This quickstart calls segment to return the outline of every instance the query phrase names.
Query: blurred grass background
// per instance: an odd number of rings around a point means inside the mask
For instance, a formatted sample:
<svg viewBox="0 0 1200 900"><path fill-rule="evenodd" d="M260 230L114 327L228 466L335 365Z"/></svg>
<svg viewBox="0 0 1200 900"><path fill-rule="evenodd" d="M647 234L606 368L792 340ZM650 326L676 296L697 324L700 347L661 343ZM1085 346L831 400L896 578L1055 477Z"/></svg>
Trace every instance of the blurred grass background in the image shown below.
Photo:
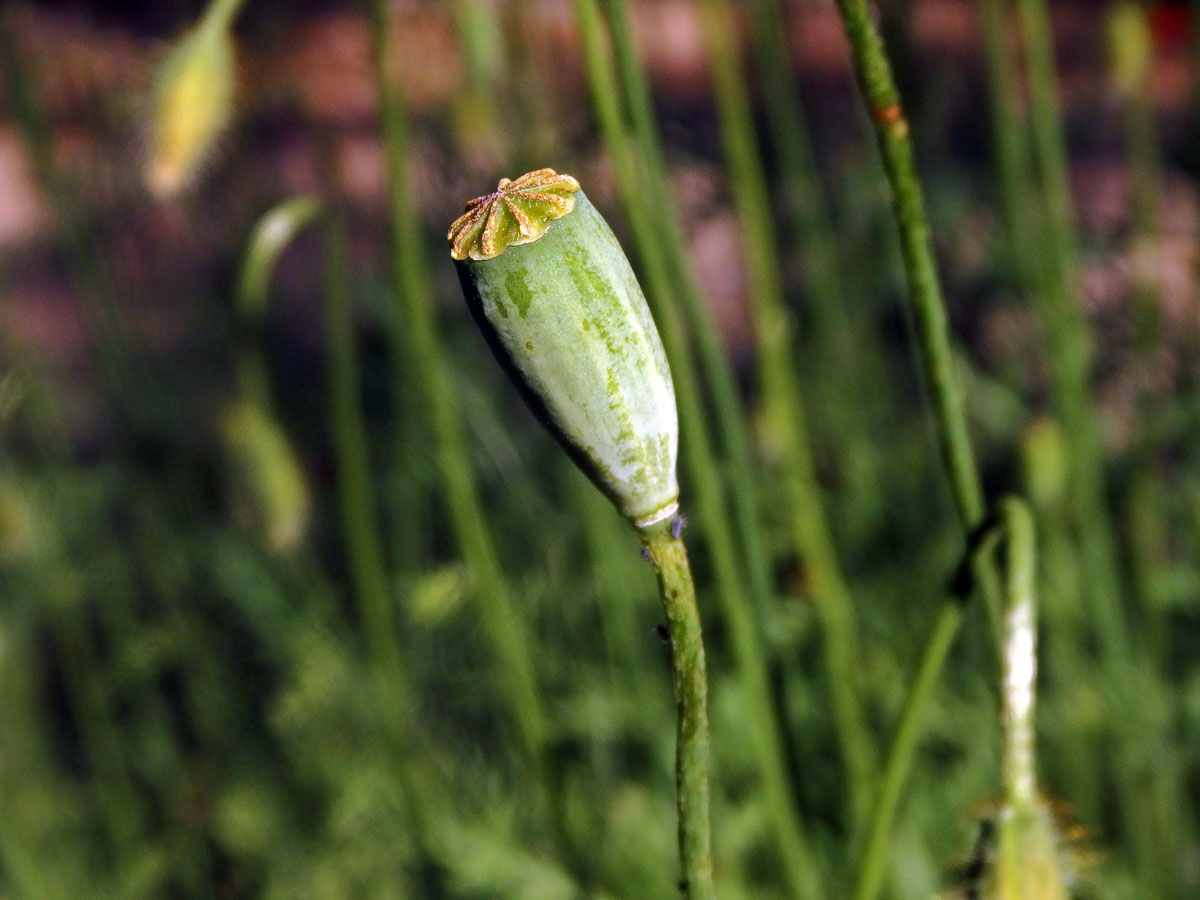
<svg viewBox="0 0 1200 900"><path fill-rule="evenodd" d="M684 417L681 478L710 656L718 891L724 897L847 897L875 784L921 648L965 548L915 359L887 186L832 1L396 2L376 16L357 4L249 2L236 18L237 100L217 145L183 189L166 196L146 187L156 71L202 4L10 3L0 21L0 896L27 898L667 898L675 895L672 702L652 576L627 528L533 422L469 323L442 235L463 204L504 177L547 165L575 175L630 248L670 350ZM987 497L1023 492L1037 512L1041 593L1040 778L1063 823L1079 898L1200 898L1200 540L1197 42L1189 4L897 0L878 7L915 142L973 438ZM973 599L939 684L895 822L885 894L897 899L963 896L979 827L1000 805L999 727L987 610ZM257 222L297 194L326 211L244 272ZM786 849L789 828L807 844L803 877Z"/></svg>

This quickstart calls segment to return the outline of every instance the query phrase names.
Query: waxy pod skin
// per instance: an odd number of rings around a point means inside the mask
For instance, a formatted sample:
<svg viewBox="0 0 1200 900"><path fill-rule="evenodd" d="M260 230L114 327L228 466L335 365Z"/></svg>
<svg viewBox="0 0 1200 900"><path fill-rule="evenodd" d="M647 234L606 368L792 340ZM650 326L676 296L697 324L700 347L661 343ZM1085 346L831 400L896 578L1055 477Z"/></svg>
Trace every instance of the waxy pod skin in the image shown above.
<svg viewBox="0 0 1200 900"><path fill-rule="evenodd" d="M469 307L494 352L534 410L591 479L635 526L645 528L670 518L678 509L677 461L678 427L673 385L663 347L642 291L614 234L572 177L545 168L513 180L502 179L495 193L470 201L466 212L451 227L448 238Z"/></svg>

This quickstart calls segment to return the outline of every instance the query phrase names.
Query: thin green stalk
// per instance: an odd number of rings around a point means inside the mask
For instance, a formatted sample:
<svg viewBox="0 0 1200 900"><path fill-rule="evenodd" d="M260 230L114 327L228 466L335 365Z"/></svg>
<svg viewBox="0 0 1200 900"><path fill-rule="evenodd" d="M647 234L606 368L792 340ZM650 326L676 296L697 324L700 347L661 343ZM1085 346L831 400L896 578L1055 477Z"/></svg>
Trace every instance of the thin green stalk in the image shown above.
<svg viewBox="0 0 1200 900"><path fill-rule="evenodd" d="M766 420L767 442L779 457L795 546L811 578L815 606L826 635L825 661L854 819L864 814L874 767L874 748L865 725L857 693L857 641L852 600L843 578L821 502L803 405L803 393L796 377L792 321L784 303L777 261L779 256L765 174L757 151L747 89L740 73L733 16L726 0L706 0L700 6L713 77L722 140L733 188L749 282L750 304L759 356L759 377Z"/></svg>
<svg viewBox="0 0 1200 900"><path fill-rule="evenodd" d="M857 76L865 100L892 193L895 219L898 227L908 287L908 295L922 371L932 402L936 435L963 533L968 537L983 520L986 508L982 482L970 439L964 407L950 342L949 327L908 126L883 42L866 0L838 0ZM994 567L986 557L973 557L973 581L984 599L994 635L999 633L999 585Z"/></svg>
<svg viewBox="0 0 1200 900"><path fill-rule="evenodd" d="M1056 290L1053 284L1043 287L1048 280L1044 233L1046 228L1043 211L1034 204L1033 172L1029 137L1023 123L1020 108L1022 93L1009 39L1009 0L981 0L982 33L986 64L992 134L1008 254L1018 288L1030 301L1046 303L1039 295ZM1049 569L1069 595L1075 583L1075 539L1065 515L1064 503L1047 499L1038 512ZM1102 799L1094 760L1079 754L1071 756L1073 802L1086 818L1098 815ZM1051 657L1052 668L1081 672L1088 667L1078 637L1064 635ZM1027 467L1027 476L1064 466L1058 455L1051 454ZM1027 491L1036 488L1030 481ZM1058 436L1059 429L1047 433ZM1079 739L1086 736L1073 731Z"/></svg>
<svg viewBox="0 0 1200 900"><path fill-rule="evenodd" d="M482 505L466 451L465 436L446 361L440 347L419 222L408 175L408 124L395 73L395 50L390 41L392 6L385 0L373 3L373 57L378 85L388 179L392 233L391 259L392 273L400 305L397 321L403 324L412 361L411 372L427 405L438 467L456 541L471 576L482 625L493 654L496 673L526 762L534 771L547 798L553 794L546 755L546 725L525 629L513 608L513 599L485 524Z"/></svg>
<svg viewBox="0 0 1200 900"><path fill-rule="evenodd" d="M816 156L806 124L806 116L795 87L795 73L787 43L787 29L779 26L787 14L780 0L754 0L750 5L750 20L754 49L753 60L761 87L771 136L780 170L784 208L798 238L798 250L802 255L809 303L814 312L816 330L827 336L842 329L849 312L840 274L837 238L819 174Z"/></svg>
<svg viewBox="0 0 1200 900"><path fill-rule="evenodd" d="M1151 88L1147 77L1140 88L1125 97L1125 144L1132 182L1131 192L1132 236L1135 248L1141 241L1152 245L1158 235L1159 223L1158 201L1161 179L1158 137ZM1142 336L1148 344L1153 342L1151 334Z"/></svg>
<svg viewBox="0 0 1200 900"><path fill-rule="evenodd" d="M849 896L855 900L874 900L878 896L891 855L892 829L902 790L911 771L923 718L949 651L960 625L963 613L962 598L951 597L942 602L920 657L917 670L910 685L888 752L875 797L865 843L855 874L853 891Z"/></svg>
<svg viewBox="0 0 1200 900"><path fill-rule="evenodd" d="M134 424L144 422L146 408L145 390L135 390L136 375L130 363L125 317L117 314L119 307L114 298L119 295L111 274L102 261L94 236L75 206L76 196L54 162L50 126L38 104L30 70L13 36L16 10L12 8L6 16L0 16L0 72L6 85L11 114L27 147L38 186L47 200L61 235L89 328L94 338L101 368L117 401L119 410Z"/></svg>
<svg viewBox="0 0 1200 900"><path fill-rule="evenodd" d="M709 788L709 768L710 748L707 708L707 674L700 618L686 550L682 541L672 536L668 528L661 527L643 538L648 557L656 572L670 641L673 689L677 716L676 772L679 851L682 871L681 889L686 900L715 900L711 838Z"/></svg>
<svg viewBox="0 0 1200 900"><path fill-rule="evenodd" d="M399 676L401 663L382 543L377 524L370 482L370 461L365 427L359 407L359 373L354 341L344 234L341 223L331 218L326 224L326 273L328 364L328 384L338 483L338 496L351 573L371 661L378 674L389 680Z"/></svg>
<svg viewBox="0 0 1200 900"><path fill-rule="evenodd" d="M639 640L635 605L638 589L626 564L628 526L613 510L612 505L581 475L573 471L569 475L572 487L573 506L579 510L593 578L600 601L601 626L611 671L620 689L641 678L645 670L640 664L643 641Z"/></svg>
<svg viewBox="0 0 1200 900"><path fill-rule="evenodd" d="M1008 16L1009 0L980 0L981 22L991 121L992 139L994 143L1002 212L1011 263L1024 290L1029 291L1038 279L1039 229L1031 226L1039 214L1030 208L1029 184L1032 176L1027 135L1022 127L1019 106L1021 95L1018 76L1009 47Z"/></svg>
<svg viewBox="0 0 1200 900"><path fill-rule="evenodd" d="M838 0L858 79L863 90L892 191L921 362L932 397L938 439L960 521L967 532L979 524L985 515L984 494L968 433L965 413L951 352L948 322L930 239L930 235L908 127L882 40L874 23L867 0Z"/></svg>
<svg viewBox="0 0 1200 900"><path fill-rule="evenodd" d="M384 547L372 498L367 436L359 402L360 384L357 356L354 347L352 305L344 224L328 213L324 228L328 346L328 378L338 483L338 497L352 581L366 638L372 679L384 725L381 735L394 776L403 819L421 853L430 854L425 826L429 815L419 801L410 769L420 732L414 720L416 707L409 675L403 661L386 568Z"/></svg>
<svg viewBox="0 0 1200 900"><path fill-rule="evenodd" d="M736 519L736 532L742 546L750 595L760 616L766 613L775 597L770 560L759 514L759 492L754 478L746 420L732 366L716 328L710 308L697 283L668 181L651 95L635 51L624 0L603 0L602 5L609 25L620 88L635 141L642 183L637 195L655 224L648 233L656 245L646 250L662 257L672 301L682 313L692 336L700 368L711 394L713 416L726 459L730 487L727 494Z"/></svg>
<svg viewBox="0 0 1200 900"><path fill-rule="evenodd" d="M1004 744L1002 768L1006 802L1012 806L1033 807L1036 801L1036 782L1034 712L1036 668L1036 557L1034 522L1026 503L1014 497L1007 497L996 506L1006 535L1006 600L1003 657L1003 676L1002 705Z"/></svg>
<svg viewBox="0 0 1200 900"><path fill-rule="evenodd" d="M1162 749L1170 744L1166 735L1145 723L1145 708L1131 693L1135 666L1127 612L1122 602L1122 580L1115 532L1107 495L1101 426L1090 396L1093 341L1077 291L1077 246L1068 176L1067 152L1057 85L1050 18L1045 0L1018 0L1029 75L1033 146L1047 222L1045 282L1041 286L1041 317L1049 349L1051 383L1070 452L1069 493L1087 595L1091 601L1093 628L1100 650L1100 664L1113 701L1114 778L1127 834L1132 840L1135 863L1145 889L1161 897L1178 896L1179 884L1168 858L1179 817L1167 811L1167 805L1148 802L1152 797L1179 799L1168 783L1179 780L1174 763Z"/></svg>
<svg viewBox="0 0 1200 900"><path fill-rule="evenodd" d="M1158 342L1162 309L1161 281L1154 258L1159 238L1160 151L1155 116L1154 96L1150 77L1153 53L1151 25L1145 5L1134 0L1117 0L1108 10L1110 78L1120 99L1124 152L1130 179L1130 222L1128 246L1131 259L1132 292L1135 309L1133 341L1145 364L1150 364L1150 354Z"/></svg>
<svg viewBox="0 0 1200 900"><path fill-rule="evenodd" d="M964 579L941 604L929 636L919 658L917 670L910 684L897 726L890 745L874 803L866 839L859 857L854 877L853 900L874 900L878 897L891 855L892 829L902 790L912 769L922 719L962 619L964 603L972 591L979 587L973 581L974 573L985 571L991 575L995 570L983 563L990 560L999 540L1007 536L1007 519L999 514L980 526L971 536L959 577ZM1024 578L1029 573L1023 568L1019 577Z"/></svg>
<svg viewBox="0 0 1200 900"><path fill-rule="evenodd" d="M886 52L867 0L838 0L856 74L868 109L891 188L922 369L932 397L938 441L961 525L969 543L986 515L985 497L968 431L963 402L954 367L947 317L939 280L909 130ZM871 829L856 880L855 900L875 900L887 861L887 841L901 788L911 763L911 744L916 741L917 715L907 705L891 749L873 814ZM930 641L926 646L910 698L932 689L922 682L935 678L962 613L943 606ZM1000 632L999 580L988 553L968 552L968 563L973 585L984 597L995 637Z"/></svg>
<svg viewBox="0 0 1200 900"><path fill-rule="evenodd" d="M861 327L866 317L847 294L840 269L841 248L797 86L797 77L787 43L786 10L781 0L756 0L749 6L752 41L751 56L761 88L770 140L774 146L780 191L779 204L787 236L781 243L785 257L793 251L802 262L805 307L812 322L808 344L820 365L836 371L828 386L844 386L841 392L824 397L823 404L859 426L854 435L842 434L842 453L852 452L852 437L862 438L870 426L872 408L879 405L878 389L870 383L871 365L841 366L846 358L868 359L883 352L870 328ZM816 394L825 393L822 382L812 386ZM864 484L865 492L877 493L879 488Z"/></svg>
<svg viewBox="0 0 1200 900"><path fill-rule="evenodd" d="M1043 302L1039 310L1049 349L1050 373L1057 407L1071 452L1071 496L1089 593L1093 603L1098 638L1106 654L1118 658L1127 656L1127 625L1120 601L1120 576L1116 562L1116 542L1105 497L1102 444L1099 425L1091 403L1089 384L1093 353L1092 338L1076 290L1076 240L1069 184L1066 146L1058 96L1049 17L1044 0L1018 0L1029 75L1033 150L1042 189L1041 198L1047 224L1044 280L1036 294Z"/></svg>
<svg viewBox="0 0 1200 900"><path fill-rule="evenodd" d="M622 123L614 73L602 42L602 31L595 0L576 0L575 5L595 112L617 175L621 197L639 253L645 285L671 366L679 414L684 465L694 492L693 502L711 557L722 615L728 625L761 786L788 886L794 895L810 900L823 894L805 829L792 801L793 793L783 757L783 744L770 693L764 647L751 609L744 599L744 581L723 500L722 481L706 423L702 400L683 321L671 298L669 274L651 236L655 223L640 198L636 166Z"/></svg>

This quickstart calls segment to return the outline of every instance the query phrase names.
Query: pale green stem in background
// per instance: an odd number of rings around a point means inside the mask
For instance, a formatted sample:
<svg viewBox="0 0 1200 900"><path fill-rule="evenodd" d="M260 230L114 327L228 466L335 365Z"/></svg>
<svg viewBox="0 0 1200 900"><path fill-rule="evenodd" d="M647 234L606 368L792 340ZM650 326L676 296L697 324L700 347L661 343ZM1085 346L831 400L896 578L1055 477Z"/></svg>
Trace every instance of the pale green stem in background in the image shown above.
<svg viewBox="0 0 1200 900"><path fill-rule="evenodd" d="M329 348L329 392L338 481L338 494L351 573L371 663L386 680L398 679L402 667L384 557L383 542L379 532L370 479L370 464L365 425L359 407L359 372L354 346L352 314L343 225L332 218L326 225L327 336Z"/></svg>
<svg viewBox="0 0 1200 900"><path fill-rule="evenodd" d="M831 213L825 198L815 153L796 85L796 75L787 43L788 31L785 4L777 0L752 0L750 19L754 45L753 60L768 116L768 124L780 167L784 206L796 235L807 288L805 302L813 311L815 329L826 339L843 330L851 313L839 270L839 249Z"/></svg>
<svg viewBox="0 0 1200 900"><path fill-rule="evenodd" d="M322 207L320 199L311 195L302 195L287 200L274 207L259 220L251 237L239 271L235 295L237 312L244 322L252 326L260 326L265 318L268 305L270 282L281 257L298 234L321 215Z"/></svg>
<svg viewBox="0 0 1200 900"><path fill-rule="evenodd" d="M950 597L942 603L920 656L917 669L912 678L884 764L866 832L866 839L854 876L854 887L850 895L853 900L874 900L878 896L891 856L892 830L902 791L912 767L924 717L946 659L962 620L962 598Z"/></svg>
<svg viewBox="0 0 1200 900"><path fill-rule="evenodd" d="M784 758L782 737L770 693L765 650L752 609L746 601L743 578L724 505L721 478L708 433L698 383L679 312L671 301L670 279L651 234L654 225L640 194L635 163L623 127L611 62L602 44L602 32L595 0L576 0L575 4L596 115L617 175L618 185L640 257L647 293L670 361L679 413L683 464L688 473L698 525L708 544L723 618L727 624L745 703L744 709L761 783L760 790L771 822L788 885L795 896L810 900L821 896L820 881L804 827L792 801L793 794Z"/></svg>
<svg viewBox="0 0 1200 900"><path fill-rule="evenodd" d="M803 395L795 371L794 325L784 303L778 264L779 256L765 174L756 147L747 88L741 76L735 39L736 29L729 5L723 0L705 0L701 5L702 21L711 63L723 144L734 195L748 277L750 306L755 332L768 455L779 457L795 546L812 582L814 603L826 635L825 662L854 820L863 816L867 803L866 790L873 776L874 752L856 693L857 640L855 632L853 604L844 581L822 506L803 406Z"/></svg>
<svg viewBox="0 0 1200 900"><path fill-rule="evenodd" d="M760 616L767 614L776 596L772 579L772 564L760 521L759 498L751 461L749 429L739 395L735 374L692 266L667 174L650 92L634 49L625 0L602 0L612 40L617 73L640 163L641 187L634 192L655 224L647 233L654 246L643 250L662 257L672 301L686 318L701 372L711 394L713 417L726 458L729 487L726 495L736 518L736 536L743 547L750 598Z"/></svg>
<svg viewBox="0 0 1200 900"><path fill-rule="evenodd" d="M235 290L235 307L242 326L252 334L242 336L246 344L237 361L239 388L243 397L253 401L265 412L273 407L266 367L257 339L266 317L271 279L281 257L298 233L316 220L322 213L321 201L315 196L306 195L292 198L279 204L262 217L252 235L241 265Z"/></svg>
<svg viewBox="0 0 1200 900"><path fill-rule="evenodd" d="M971 582L977 572L994 570L984 560L990 560L998 542L1003 536L1003 519L985 521L970 537L968 549L961 565L963 583L942 601L929 636L921 653L887 755L874 801L863 847L858 859L850 897L854 900L875 900L879 895L891 856L894 822L903 789L913 765L922 722L948 654L961 623L965 600L979 586Z"/></svg>
<svg viewBox="0 0 1200 900"><path fill-rule="evenodd" d="M1029 75L1034 160L1040 177L1047 232L1044 247L1046 270L1042 290L1034 293L1043 301L1039 310L1049 350L1050 372L1057 407L1071 453L1071 491L1086 582L1094 607L1097 635L1107 657L1125 657L1128 647L1127 626L1121 606L1120 575L1116 563L1116 541L1106 500L1100 427L1092 405L1089 384L1093 353L1092 338L1076 292L1077 254L1063 122L1057 89L1049 15L1044 0L1018 0Z"/></svg>
<svg viewBox="0 0 1200 900"><path fill-rule="evenodd" d="M524 625L513 608L513 598L496 555L467 453L463 422L439 339L423 247L423 239L408 170L408 125L395 71L395 51L390 42L392 6L387 0L377 0L373 5L374 62L378 84L388 179L392 234L391 267L401 309L395 320L402 325L411 362L410 372L426 401L441 483L450 515L453 534L470 574L482 628L490 645L497 676L526 762L537 776L548 805L556 792L552 788L546 751L547 728Z"/></svg>
<svg viewBox="0 0 1200 900"><path fill-rule="evenodd" d="M1027 294L1035 290L1039 279L1039 262L1042 252L1039 248L1041 228L1034 226L1039 214L1029 209L1031 196L1029 186L1032 175L1027 135L1022 127L1019 106L1021 95L1018 76L1008 44L1008 18L1009 0L979 0L992 132L1009 256L1022 290Z"/></svg>
<svg viewBox="0 0 1200 900"><path fill-rule="evenodd" d="M1043 302L1040 312L1049 351L1051 384L1069 450L1069 491L1086 595L1090 598L1093 626L1100 650L1100 664L1114 708L1114 776L1125 832L1130 837L1143 888L1162 898L1178 896L1179 878L1170 865L1183 811L1178 808L1180 792L1169 785L1179 782L1166 733L1149 734L1130 680L1138 673L1132 659L1136 642L1130 639L1129 618L1123 602L1117 538L1108 501L1101 422L1092 401L1090 386L1094 352L1093 340L1077 289L1077 241L1070 189L1067 151L1055 64L1051 20L1045 0L1018 0L1028 70L1034 158L1041 183L1047 227L1045 280L1037 294Z"/></svg>

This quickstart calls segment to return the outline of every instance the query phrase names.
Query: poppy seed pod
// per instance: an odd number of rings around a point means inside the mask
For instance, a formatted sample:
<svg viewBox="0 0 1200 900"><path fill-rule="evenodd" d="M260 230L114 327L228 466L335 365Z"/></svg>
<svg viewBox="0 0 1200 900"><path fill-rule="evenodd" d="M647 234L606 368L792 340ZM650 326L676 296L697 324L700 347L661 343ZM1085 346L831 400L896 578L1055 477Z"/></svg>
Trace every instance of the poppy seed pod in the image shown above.
<svg viewBox="0 0 1200 900"><path fill-rule="evenodd" d="M494 352L532 408L591 479L633 524L641 529L668 519L677 509L678 424L673 386L664 350L639 284L613 232L572 178L544 168L514 180L502 179L494 193L472 200L447 236L469 307Z"/></svg>

